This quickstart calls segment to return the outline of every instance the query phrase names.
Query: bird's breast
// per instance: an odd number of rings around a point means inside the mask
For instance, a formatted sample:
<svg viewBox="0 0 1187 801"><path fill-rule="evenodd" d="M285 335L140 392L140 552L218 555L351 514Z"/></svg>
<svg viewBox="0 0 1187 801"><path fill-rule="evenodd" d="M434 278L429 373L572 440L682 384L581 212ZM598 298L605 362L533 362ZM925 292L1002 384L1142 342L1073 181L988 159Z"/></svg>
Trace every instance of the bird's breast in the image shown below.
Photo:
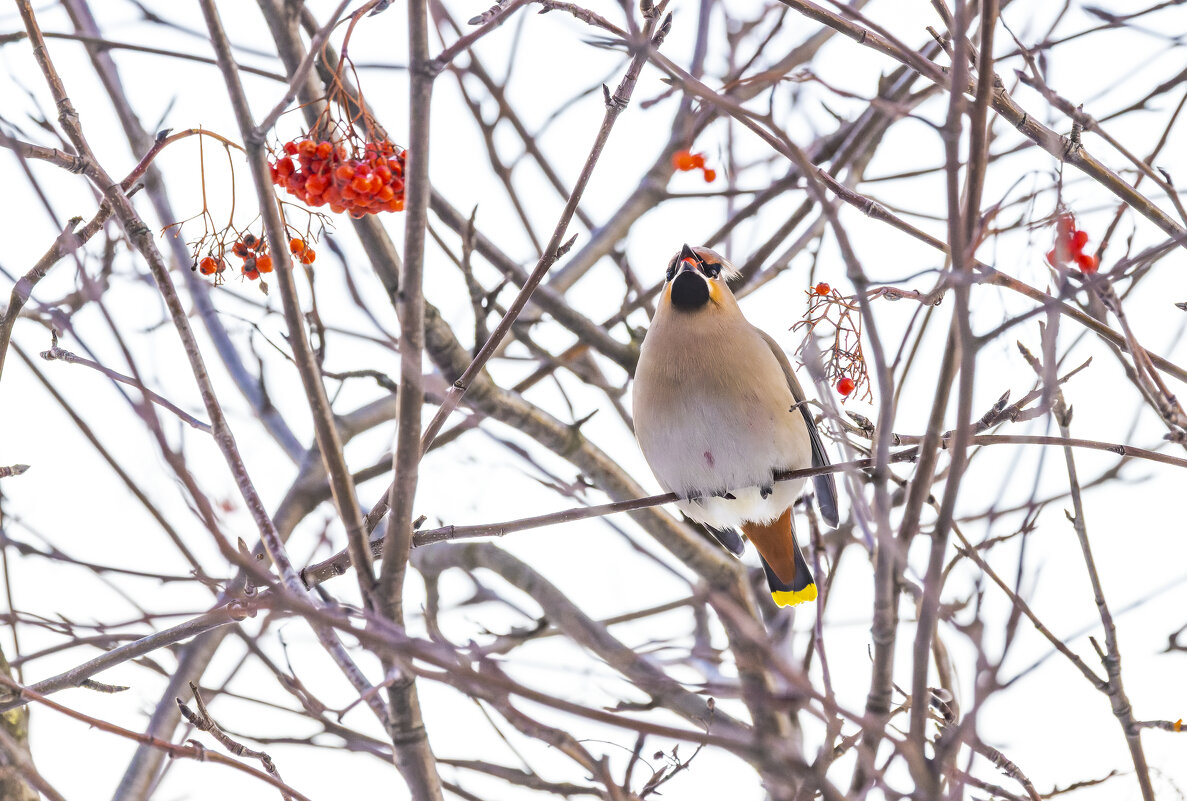
<svg viewBox="0 0 1187 801"><path fill-rule="evenodd" d="M687 514L711 525L735 525L753 515L725 522L725 518L754 514L765 519L776 517L793 501L798 488L782 483L772 493L734 492L734 498L712 497L715 493L769 485L774 470L807 466L812 461L808 432L778 362L761 338L757 348L739 347L733 354L716 357L691 349L648 353L645 347L635 379L635 429L644 454L658 479L667 489L686 495L700 492L704 500L680 505Z"/></svg>

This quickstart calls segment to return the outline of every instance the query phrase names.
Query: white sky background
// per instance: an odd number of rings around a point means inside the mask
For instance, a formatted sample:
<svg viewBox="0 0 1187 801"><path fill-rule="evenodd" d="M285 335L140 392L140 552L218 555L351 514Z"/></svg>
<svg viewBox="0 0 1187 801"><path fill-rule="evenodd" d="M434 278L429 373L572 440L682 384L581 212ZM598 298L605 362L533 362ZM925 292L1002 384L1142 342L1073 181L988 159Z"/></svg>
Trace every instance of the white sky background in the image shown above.
<svg viewBox="0 0 1187 801"><path fill-rule="evenodd" d="M19 359L10 352L0 393L0 464L30 463L30 472L3 484L10 536L100 563L184 575L187 566ZM1085 495L1088 528L1107 598L1118 620L1125 685L1139 720L1187 715L1183 653L1163 654L1167 634L1187 622L1180 476L1170 467L1133 461L1107 490ZM981 710L978 733L1017 762L1041 790L1130 768L1128 752L1107 700L1057 654ZM499 542L562 587L591 617L618 615L679 597L688 585L637 552L605 522L588 521L512 535ZM576 91L621 78L621 56L585 45L591 29L560 12L538 17L531 8L480 43L479 54L498 78L519 35L509 98L532 131ZM416 508L433 522L479 523L543 513L571 505L538 482L539 473L483 433L472 433L426 458ZM1063 44L1049 62L1048 83L1098 118L1124 107L1182 69L1183 57L1162 35L1187 34L1187 11L1172 9L1139 21L1138 27ZM158 621L161 628L204 609L211 596L197 586L117 578L118 592L85 570L28 558L10 568L16 609L141 632L136 605L180 615ZM147 432L109 382L85 368L44 362L39 365L183 534L214 576L226 572L208 536L196 526ZM463 212L478 206L477 226L524 265L536 258L489 166L479 133L448 73L436 81L431 172L434 187ZM1059 501L1048 506L1027 545L1027 597L1044 622L1095 667L1087 636L1100 628L1074 533ZM238 138L215 67L116 51L126 86L146 128L202 126ZM107 302L154 389L203 418L187 365L145 266L122 251ZM1160 449L1163 427L1127 383L1115 358L1093 338L1083 337L1064 364L1094 363L1065 387L1076 436ZM108 798L126 767L133 745L37 708L31 736L39 770L68 798ZM602 221L636 185L668 137L675 97L644 111L638 103L665 91L656 69L645 68L630 108L619 119L582 206ZM839 702L860 711L868 688L872 565L851 548L838 571L826 620L826 642ZM391 766L363 754L269 746L284 779L311 797L405 797L402 782ZM1066 490L1062 453L997 445L976 455L963 487L961 513L973 515L998 498L1025 502L1038 478L1039 498ZM312 438L298 377L244 321L255 321L279 344L284 322L254 286L232 279L216 299L237 344L251 340L268 361L268 390L303 443ZM597 706L637 697L613 672L554 637L516 651L517 677ZM649 284L683 242L696 243L725 220L724 200L691 199L666 205L636 223L626 244L631 263ZM123 175L135 162L80 45L51 39L50 50L96 152L112 175ZM1182 363L1186 257L1177 250L1125 302L1140 342ZM801 254L778 280L742 304L749 318L794 351L805 286L819 279L850 292L831 239L817 261ZM447 687L420 683L432 745L438 755L518 764L471 702ZM49 245L58 229L31 195L17 159L0 152L1 267L22 275ZM942 265L937 253L846 208L841 215L870 277L928 290L935 277L904 278ZM270 509L283 497L295 469L256 423L212 354L208 359L252 475ZM128 663L96 678L133 688L119 697L73 689L56 700L139 731L164 687L163 677ZM1021 325L979 356L975 408L979 417L1005 389L1020 398L1034 378L1012 344L1018 338L1038 353L1037 323ZM329 704L347 705L353 695L303 624L289 620L263 636L262 645L279 660L283 635L300 676ZM668 798L761 798L755 773L725 754L706 752L665 790ZM583 431L651 489L657 489L631 436L608 405L567 373L561 378L578 418L599 410ZM544 133L540 142L566 183L574 181L601 119L600 90L570 107ZM53 107L24 42L0 47L0 114L30 130L26 116ZM813 84L784 84L775 103L796 142L836 126L827 109L847 117L864 106ZM172 765L157 798L269 797L272 791L224 768L186 762ZM812 64L832 87L869 97L890 60L836 36ZM872 177L941 164L941 139L921 120L896 124L866 172ZM92 4L109 39L210 54L207 41L141 22L131 3L103 0ZM1049 228L983 246L979 257L1033 286L1046 287ZM400 3L361 26L350 49L358 64L403 64L407 39ZM430 241L425 290L467 344L474 328L459 272ZM1052 183L1053 160L1034 146L990 168L985 203ZM236 498L233 482L208 436L176 425L161 416L211 498ZM213 708L224 727L246 735L303 736L307 721L222 697ZM315 272L323 321L375 335L344 292L341 265L321 246ZM406 73L364 68L364 89L395 142L407 140ZM1142 736L1160 798L1187 787L1187 738L1149 730ZM942 341L931 337L894 422L898 433L923 433ZM865 190L903 213L944 214L942 176L867 185ZM59 220L94 213L96 202L82 179L36 163L33 170ZM447 634L459 643L528 622L500 605L458 607L442 616ZM866 12L915 47L938 22L925 0L880 0ZM159 158L179 215L199 211L196 147L190 139ZM1115 207L1109 195L1068 168L1063 197L1096 243ZM594 320L616 311L623 293L618 269L604 260L571 292L575 303ZM526 160L514 175L536 229L545 240L564 202ZM1108 129L1138 155L1150 152L1179 93L1156 99L1153 113L1129 115ZM735 128L740 187L758 189L787 169L751 134ZM326 369L398 368L393 353L358 339L331 338ZM348 254L353 278L388 331L399 327L344 220L335 238ZM749 255L803 198L792 191L740 228L725 251ZM1031 304L999 289L975 288L973 330L982 333ZM634 735L581 720L553 717L598 752L624 762ZM614 630L629 645L689 637L691 617L680 612ZM1012 3L1003 16L1024 42L1034 43L1062 2ZM225 3L220 10L236 44L268 48L255 3ZM683 65L691 58L697 3L674 0L675 24L663 52ZM73 320L86 344L117 370L124 365L97 312L88 308ZM1024 623L1001 675L1012 676L1052 650ZM332 509L311 514L289 544L295 562L309 560ZM533 766L548 779L575 779L567 759L517 739ZM973 654L961 634L944 626L966 702L972 697ZM230 688L288 704L270 677L249 663ZM355 440L346 451L353 466L368 463L390 446L390 425ZM77 648L33 662L24 675L31 684L95 654ZM893 344L915 307L904 301L876 304L885 339ZM63 262L38 287L35 300L57 299L75 287L75 267ZM1181 124L1157 162L1181 183L1187 179ZM718 121L694 143L721 172L727 125ZM243 647L229 641L203 679L211 687L237 669ZM1130 775L1079 793L1083 799L1141 797ZM572 416L554 384L542 381L527 396L563 420ZM266 79L244 76L258 115L272 107L282 88ZM1116 238L1134 233L1134 251L1161 239L1151 224L1128 214ZM13 341L30 354L50 347L44 328L22 321ZM335 400L339 412L380 396L373 384L354 381ZM1014 97L1060 132L1069 125L1023 86ZM781 54L816 25L792 15L770 53ZM1080 451L1076 464L1085 483L1114 464L1112 456ZM195 3L156 3L166 18L201 29ZM447 607L467 599L471 585L455 570L442 583ZM24 654L60 642L61 638L27 626L19 633ZM1011 580L1017 568L1017 542L992 551L992 565ZM710 50L710 74L720 74L727 44L719 11ZM978 577L966 568L948 583L945 601L967 598ZM966 531L973 539L1009 534L1019 521L1013 515ZM500 362L493 371L504 387L533 370L532 362ZM224 179L221 151L209 148L207 186L215 198ZM71 31L66 14L49 5L38 13L45 31ZM1004 621L1009 603L986 581L987 619ZM227 517L227 531L255 542L251 519L240 510ZM611 519L650 552L673 561L623 517ZM1116 169L1123 158L1088 134L1085 146ZM574 469L534 447L540 463L569 481ZM816 614L810 606L795 614L800 651ZM1056 34L1079 31L1095 20L1073 9ZM454 0L449 9L461 23L488 6ZM493 798L517 797L465 775L465 787ZM675 176L674 192L705 190L697 173ZM571 336L546 323L540 341L564 348ZM1051 433L1044 419L1007 428L1007 433ZM998 119L996 152L1021 139ZM761 4L728 0L734 17L752 18ZM360 706L345 721L382 736ZM18 29L20 19L9 7L0 12L0 34ZM387 483L375 480L359 490L368 508ZM300 133L298 113L281 120L282 140ZM947 101L931 101L917 113L941 121ZM909 558L921 572L929 543L921 537ZM406 607L419 610L423 586L410 580ZM911 217L916 225L943 238L943 221ZM618 23L618 4L594 1L589 6ZM508 160L520 151L510 130L498 139ZM1049 215L1055 196L1048 191L1028 217ZM1081 332L1065 319L1060 342L1066 348ZM388 230L401 241L402 216L385 215ZM354 582L340 578L331 590L350 600ZM909 686L909 645L895 679ZM527 439L495 424L490 431L527 446ZM275 68L274 61L240 53L243 62ZM1016 58L997 67L1010 86ZM906 604L900 638L914 637ZM239 202L251 192L241 163ZM67 334L61 346L82 353L82 343ZM998 53L1015 49L999 28ZM1105 7L1120 14L1137 7L1115 1ZM979 774L1012 789L1010 780L983 770ZM174 657L160 652L155 661L171 670ZM310 2L320 18L335 4ZM991 656L1000 633L986 632ZM671 746L652 738L648 752ZM936 311L947 320L951 298Z"/></svg>

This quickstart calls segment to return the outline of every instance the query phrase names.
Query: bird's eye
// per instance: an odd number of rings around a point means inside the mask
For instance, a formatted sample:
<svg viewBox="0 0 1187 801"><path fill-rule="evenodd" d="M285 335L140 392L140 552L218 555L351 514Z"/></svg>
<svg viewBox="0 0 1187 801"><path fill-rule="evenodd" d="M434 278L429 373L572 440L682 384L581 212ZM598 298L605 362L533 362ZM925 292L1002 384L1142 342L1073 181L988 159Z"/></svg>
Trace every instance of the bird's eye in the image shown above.
<svg viewBox="0 0 1187 801"><path fill-rule="evenodd" d="M675 275L677 267L678 262L674 261L669 267L666 274L666 281L671 282Z"/></svg>
<svg viewBox="0 0 1187 801"><path fill-rule="evenodd" d="M718 277L721 271L721 267L720 263L703 262L701 264L702 270L704 274L711 278L715 278Z"/></svg>

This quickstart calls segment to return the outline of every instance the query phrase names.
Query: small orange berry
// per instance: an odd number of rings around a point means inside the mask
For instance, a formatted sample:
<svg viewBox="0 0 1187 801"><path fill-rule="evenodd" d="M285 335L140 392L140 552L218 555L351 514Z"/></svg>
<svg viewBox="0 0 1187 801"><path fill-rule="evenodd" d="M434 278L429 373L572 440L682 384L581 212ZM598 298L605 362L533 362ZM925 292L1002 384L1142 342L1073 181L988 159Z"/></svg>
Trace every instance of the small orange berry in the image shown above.
<svg viewBox="0 0 1187 801"><path fill-rule="evenodd" d="M855 381L851 378L846 376L841 378L837 383L836 387L838 392L843 396L847 396L853 392L856 386Z"/></svg>
<svg viewBox="0 0 1187 801"><path fill-rule="evenodd" d="M1099 267L1099 263L1097 258L1094 254L1077 253L1074 258L1075 262L1082 273L1088 275L1096 273Z"/></svg>
<svg viewBox="0 0 1187 801"><path fill-rule="evenodd" d="M815 293L820 296L824 296L828 295L831 289L830 284L822 282L816 285L814 289Z"/></svg>
<svg viewBox="0 0 1187 801"><path fill-rule="evenodd" d="M714 182L716 178L716 174L715 170L709 169L704 169L703 174L704 180L708 183Z"/></svg>
<svg viewBox="0 0 1187 801"><path fill-rule="evenodd" d="M217 262L211 257L207 256L200 261L198 267L199 271L204 275L211 275L217 272Z"/></svg>
<svg viewBox="0 0 1187 801"><path fill-rule="evenodd" d="M301 252L299 257L302 264L308 265L313 263L316 258L316 253L313 248L305 247L303 251ZM340 211L345 209L339 208Z"/></svg>
<svg viewBox="0 0 1187 801"><path fill-rule="evenodd" d="M294 238L290 240L290 252L294 254L302 252L306 248L306 244L304 240L299 238Z"/></svg>
<svg viewBox="0 0 1187 801"><path fill-rule="evenodd" d="M268 255L261 255L256 262L257 270L262 273L267 273L273 271L272 258Z"/></svg>
<svg viewBox="0 0 1187 801"><path fill-rule="evenodd" d="M683 171L688 171L695 168L695 160L692 154L687 150L681 150L673 154L672 160L673 166L676 170Z"/></svg>
<svg viewBox="0 0 1187 801"><path fill-rule="evenodd" d="M305 184L305 190L308 195L315 196L322 194L330 184L330 179L321 173L309 176Z"/></svg>

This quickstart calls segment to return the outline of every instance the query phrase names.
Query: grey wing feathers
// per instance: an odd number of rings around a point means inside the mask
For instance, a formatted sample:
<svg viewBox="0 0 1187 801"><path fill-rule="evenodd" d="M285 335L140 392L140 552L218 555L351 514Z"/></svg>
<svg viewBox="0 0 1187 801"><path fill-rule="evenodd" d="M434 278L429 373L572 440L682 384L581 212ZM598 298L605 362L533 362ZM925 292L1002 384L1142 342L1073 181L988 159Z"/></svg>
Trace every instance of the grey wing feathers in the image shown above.
<svg viewBox="0 0 1187 801"><path fill-rule="evenodd" d="M805 395L793 371L786 355L776 341L766 333L756 328L774 354L784 373L793 396L796 401L803 416L810 436L812 453L812 467L826 466L830 464L813 417L807 404L803 403ZM813 477L817 503L823 518L830 526L837 526L839 522L836 488L834 474L830 473Z"/></svg>

